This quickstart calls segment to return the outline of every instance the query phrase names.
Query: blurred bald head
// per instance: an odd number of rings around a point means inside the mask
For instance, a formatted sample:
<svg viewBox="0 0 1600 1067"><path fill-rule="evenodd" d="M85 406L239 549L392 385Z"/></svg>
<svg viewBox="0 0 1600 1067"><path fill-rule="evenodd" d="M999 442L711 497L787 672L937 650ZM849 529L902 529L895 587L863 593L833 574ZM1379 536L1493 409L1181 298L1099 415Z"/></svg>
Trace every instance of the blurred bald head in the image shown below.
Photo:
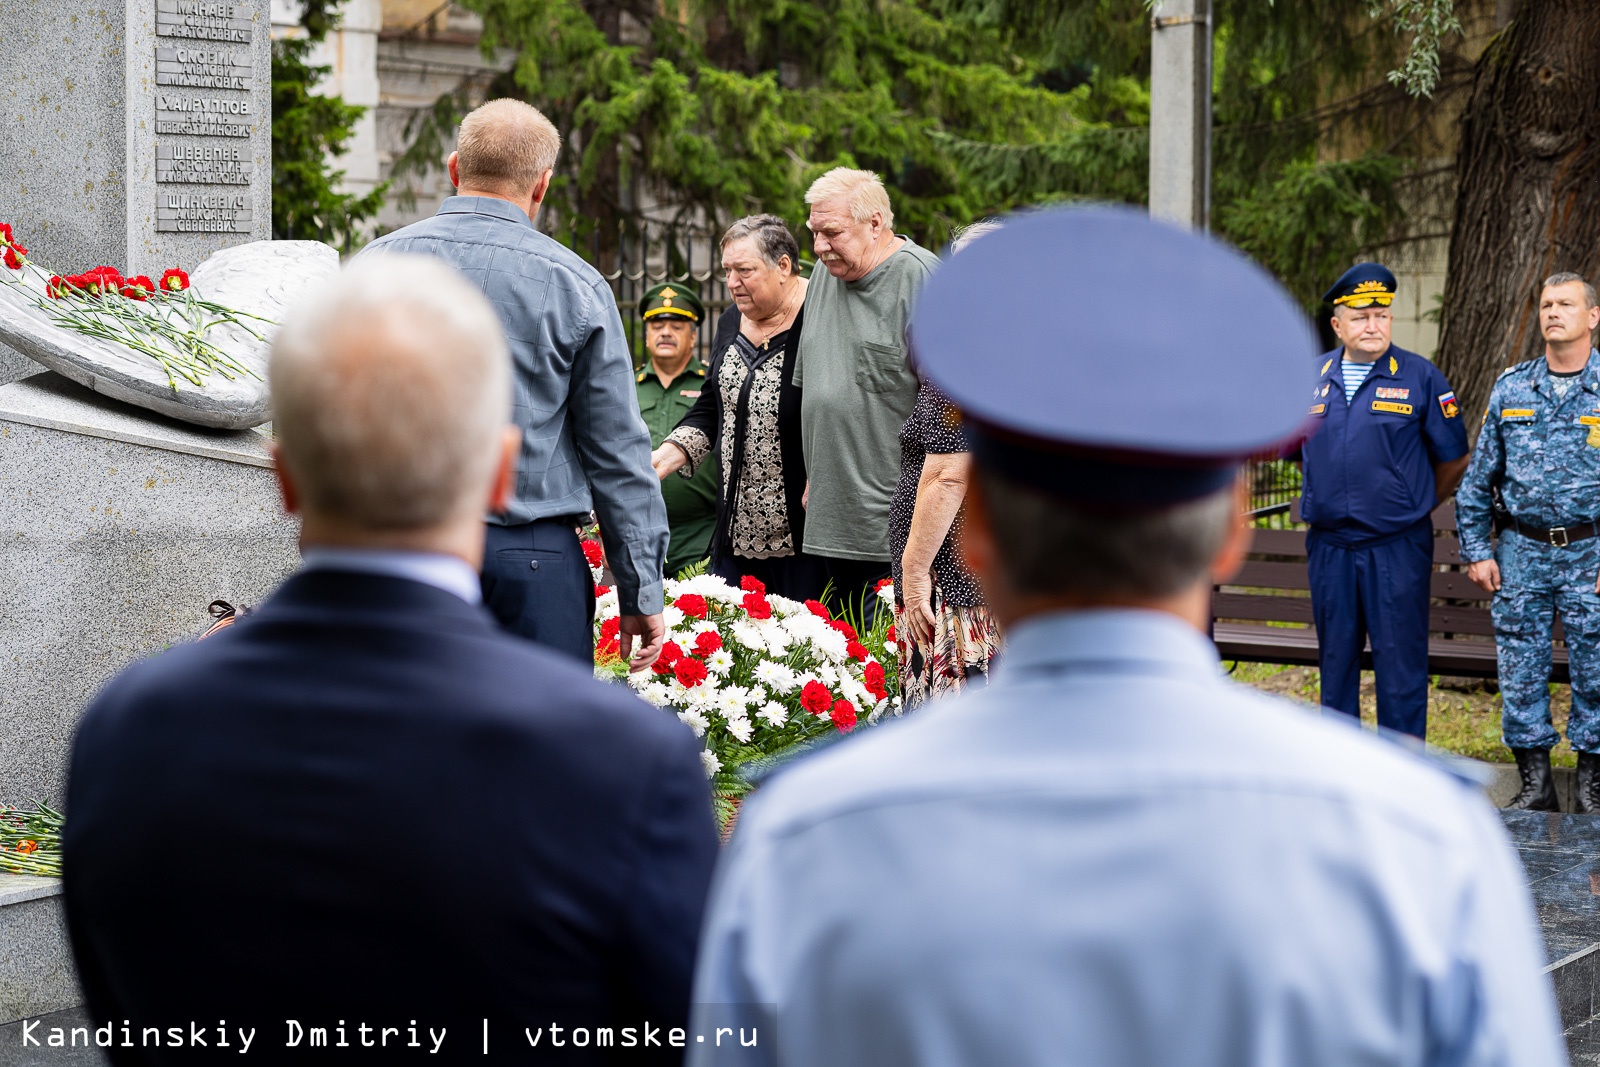
<svg viewBox="0 0 1600 1067"><path fill-rule="evenodd" d="M509 355L499 323L484 297L445 264L430 257L381 253L358 259L336 282L293 311L273 341L270 382L279 459L309 528L315 521L378 534L423 530L481 516L495 479L511 408Z"/></svg>

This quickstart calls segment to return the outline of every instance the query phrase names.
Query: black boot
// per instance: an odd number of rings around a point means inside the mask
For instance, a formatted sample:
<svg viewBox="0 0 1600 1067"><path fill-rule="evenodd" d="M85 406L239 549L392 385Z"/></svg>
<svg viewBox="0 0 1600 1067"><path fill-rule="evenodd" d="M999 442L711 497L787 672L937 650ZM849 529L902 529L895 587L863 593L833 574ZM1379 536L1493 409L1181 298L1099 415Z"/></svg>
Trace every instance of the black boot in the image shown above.
<svg viewBox="0 0 1600 1067"><path fill-rule="evenodd" d="M1588 814L1600 814L1600 754L1580 752L1578 756L1574 803L1576 812Z"/></svg>
<svg viewBox="0 0 1600 1067"><path fill-rule="evenodd" d="M1521 790L1506 808L1510 809L1554 812L1560 810L1552 774L1548 749L1511 749L1516 759L1521 781Z"/></svg>

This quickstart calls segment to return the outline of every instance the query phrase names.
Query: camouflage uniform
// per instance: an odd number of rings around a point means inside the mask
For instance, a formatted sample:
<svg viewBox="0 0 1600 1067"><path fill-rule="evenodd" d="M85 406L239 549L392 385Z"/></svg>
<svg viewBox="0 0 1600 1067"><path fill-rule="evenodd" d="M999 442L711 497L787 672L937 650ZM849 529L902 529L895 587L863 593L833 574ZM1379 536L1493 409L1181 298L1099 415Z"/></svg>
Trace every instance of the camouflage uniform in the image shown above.
<svg viewBox="0 0 1600 1067"><path fill-rule="evenodd" d="M1600 599L1594 588L1600 569L1600 538L1592 537L1561 546L1557 535L1542 542L1508 530L1491 547L1492 487L1498 482L1509 513L1527 525L1551 529L1594 521L1600 513L1600 360L1592 351L1590 361L1563 399L1558 396L1543 356L1506 370L1495 383L1470 467L1457 494L1457 518L1463 559L1474 562L1496 558L1502 583L1492 602L1502 696L1504 743L1512 749L1549 749L1560 739L1550 722L1549 691L1553 613L1559 611L1566 637L1572 681L1572 709L1567 735L1574 751L1600 752Z"/></svg>

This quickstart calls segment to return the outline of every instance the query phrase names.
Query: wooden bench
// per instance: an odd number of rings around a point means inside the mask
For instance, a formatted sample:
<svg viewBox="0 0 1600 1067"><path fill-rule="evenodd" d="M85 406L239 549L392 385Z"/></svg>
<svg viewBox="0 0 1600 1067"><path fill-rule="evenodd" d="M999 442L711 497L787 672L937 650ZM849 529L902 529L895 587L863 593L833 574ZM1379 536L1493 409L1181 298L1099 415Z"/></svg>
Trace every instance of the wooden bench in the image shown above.
<svg viewBox="0 0 1600 1067"><path fill-rule="evenodd" d="M1305 531L1256 529L1251 553L1238 576L1213 592L1212 609L1215 641L1223 660L1316 666L1318 645L1309 593ZM1455 527L1453 503L1449 501L1433 512L1435 538L1429 626L1429 670L1434 674L1493 678L1497 672L1497 658L1489 609L1490 595L1467 579ZM1558 618L1556 622L1552 682L1568 682L1567 655ZM1372 669L1370 644L1363 652L1363 667ZM1298 522L1298 500L1290 514Z"/></svg>

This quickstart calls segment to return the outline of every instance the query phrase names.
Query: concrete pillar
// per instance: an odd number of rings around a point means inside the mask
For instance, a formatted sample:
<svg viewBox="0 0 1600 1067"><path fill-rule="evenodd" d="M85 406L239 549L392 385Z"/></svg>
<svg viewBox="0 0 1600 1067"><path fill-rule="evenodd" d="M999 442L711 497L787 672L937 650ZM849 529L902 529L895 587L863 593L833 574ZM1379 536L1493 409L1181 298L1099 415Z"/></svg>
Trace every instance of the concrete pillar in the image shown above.
<svg viewBox="0 0 1600 1067"><path fill-rule="evenodd" d="M1202 230L1209 228L1210 171L1211 165L1212 0L1161 0L1152 16L1152 50L1149 207L1152 215Z"/></svg>

